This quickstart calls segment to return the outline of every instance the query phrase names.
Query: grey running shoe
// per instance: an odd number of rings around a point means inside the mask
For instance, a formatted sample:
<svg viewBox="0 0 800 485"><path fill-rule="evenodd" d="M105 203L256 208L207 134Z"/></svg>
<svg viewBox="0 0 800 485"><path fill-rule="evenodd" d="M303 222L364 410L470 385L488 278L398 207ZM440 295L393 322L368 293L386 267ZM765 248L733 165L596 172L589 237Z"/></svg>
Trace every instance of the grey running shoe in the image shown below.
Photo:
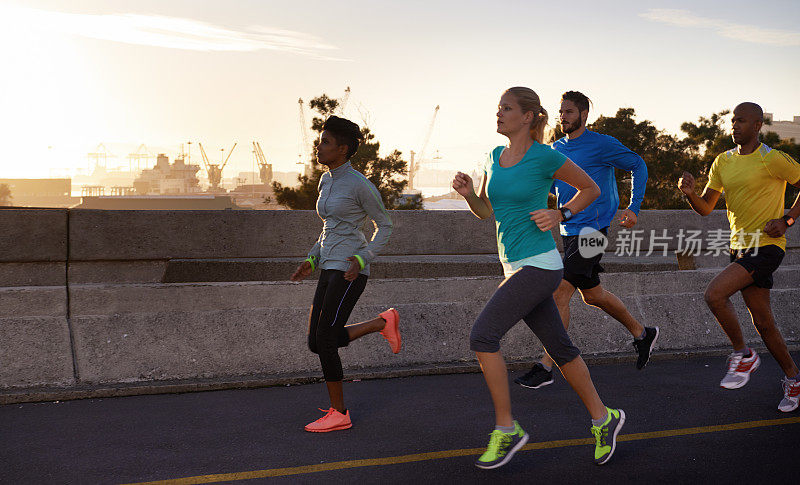
<svg viewBox="0 0 800 485"><path fill-rule="evenodd" d="M545 370L541 363L536 363L532 368L532 369L522 376L515 378L514 382L526 388L536 389L553 383L553 372Z"/></svg>
<svg viewBox="0 0 800 485"><path fill-rule="evenodd" d="M594 462L598 465L602 465L608 462L612 456L615 450L617 436L625 422L626 416L623 410L607 408L608 412L608 418L605 423L600 426L592 426L591 431L595 438L595 443Z"/></svg>
<svg viewBox="0 0 800 485"><path fill-rule="evenodd" d="M798 408L800 401L800 381L790 380L784 377L782 384L784 392L784 396L778 406L778 409L783 412L791 412Z"/></svg>
<svg viewBox="0 0 800 485"><path fill-rule="evenodd" d="M640 340L634 340L632 344L636 349L638 354L638 358L636 364L637 369L641 370L646 366L659 335L659 327L645 327L645 336Z"/></svg>
<svg viewBox="0 0 800 485"><path fill-rule="evenodd" d="M527 443L529 436L520 426L517 421L513 421L515 429L513 433L504 433L498 430L494 430L490 435L490 441L486 450L478 459L475 463L476 466L483 469L491 469L500 467L507 463L519 449Z"/></svg>
<svg viewBox="0 0 800 485"><path fill-rule="evenodd" d="M728 389L737 389L746 385L750 378L751 373L755 371L760 366L760 359L758 355L755 351L750 350L751 356L746 358L741 354L734 353L730 354L727 363L727 371L720 383L720 387Z"/></svg>

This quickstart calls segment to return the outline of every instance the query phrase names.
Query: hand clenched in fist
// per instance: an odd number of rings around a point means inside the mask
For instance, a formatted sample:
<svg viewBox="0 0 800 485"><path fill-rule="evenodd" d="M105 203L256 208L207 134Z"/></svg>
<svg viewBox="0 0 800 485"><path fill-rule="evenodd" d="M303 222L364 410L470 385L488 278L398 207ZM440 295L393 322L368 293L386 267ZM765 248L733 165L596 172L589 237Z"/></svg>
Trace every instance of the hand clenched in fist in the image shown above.
<svg viewBox="0 0 800 485"><path fill-rule="evenodd" d="M464 197L468 196L472 193L474 193L474 187L472 178L468 175L461 172L457 172L452 183L453 189L459 194Z"/></svg>
<svg viewBox="0 0 800 485"><path fill-rule="evenodd" d="M691 173L684 171L682 177L679 179L678 184L679 189L686 195L689 195L695 192L695 179Z"/></svg>

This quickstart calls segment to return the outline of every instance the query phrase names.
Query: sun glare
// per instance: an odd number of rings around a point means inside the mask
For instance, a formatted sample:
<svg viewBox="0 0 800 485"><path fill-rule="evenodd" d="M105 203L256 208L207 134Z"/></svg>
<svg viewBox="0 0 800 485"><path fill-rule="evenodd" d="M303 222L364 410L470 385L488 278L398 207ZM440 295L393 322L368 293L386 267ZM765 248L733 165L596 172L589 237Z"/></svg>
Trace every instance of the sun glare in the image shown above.
<svg viewBox="0 0 800 485"><path fill-rule="evenodd" d="M76 165L85 152L83 136L100 128L99 122L94 115L95 103L92 96L96 89L92 71L84 55L80 51L75 38L59 33L58 26L51 23L55 19L33 13L28 9L0 6L0 62L6 74L0 77L0 105L3 115L0 119L0 131L13 143L8 143L1 167L4 176L48 176L49 169Z"/></svg>

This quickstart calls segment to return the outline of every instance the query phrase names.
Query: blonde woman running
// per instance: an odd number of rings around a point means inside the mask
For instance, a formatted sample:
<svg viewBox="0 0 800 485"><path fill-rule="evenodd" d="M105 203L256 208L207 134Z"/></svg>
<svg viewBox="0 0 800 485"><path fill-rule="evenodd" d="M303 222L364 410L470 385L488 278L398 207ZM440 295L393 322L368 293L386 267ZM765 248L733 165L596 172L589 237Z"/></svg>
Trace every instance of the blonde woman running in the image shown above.
<svg viewBox="0 0 800 485"><path fill-rule="evenodd" d="M586 366L563 326L553 295L562 279L563 264L550 230L564 220L565 208L575 215L601 194L599 188L585 172L563 155L543 143L543 134L548 118L537 94L529 88L515 87L507 90L501 97L497 114L497 132L509 138L509 145L497 147L491 151L477 195L471 177L460 172L454 177L453 188L466 199L471 211L481 219L495 216L499 255L506 277L474 323L470 337L470 346L478 358L494 405L496 424L486 451L475 463L479 468L490 469L502 466L528 441L528 435L512 417L507 368L498 346L501 338L522 319L530 327L585 405L592 419L591 430L596 440L594 460L598 465L608 462L615 450L616 437L625 421L625 413L620 409L608 409L598 396ZM547 210L547 196L555 178L577 188L577 194L559 210Z"/></svg>

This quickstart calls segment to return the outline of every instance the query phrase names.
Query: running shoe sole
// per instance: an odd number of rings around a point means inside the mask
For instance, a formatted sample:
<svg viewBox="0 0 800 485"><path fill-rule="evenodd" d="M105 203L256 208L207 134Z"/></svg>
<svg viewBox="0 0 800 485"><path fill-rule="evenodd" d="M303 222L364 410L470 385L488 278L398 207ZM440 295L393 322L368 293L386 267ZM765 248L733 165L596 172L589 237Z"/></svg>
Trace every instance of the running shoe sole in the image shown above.
<svg viewBox="0 0 800 485"><path fill-rule="evenodd" d="M530 386L525 384L519 380L515 378L514 382L521 386L525 388L534 389L538 389L545 386L552 384L554 381L552 378L548 381L546 381L536 386Z"/></svg>
<svg viewBox="0 0 800 485"><path fill-rule="evenodd" d="M621 409L619 409L620 414L619 423L614 432L613 436L612 445L612 449L603 461L597 463L597 465L603 465L608 462L613 455L615 451L617 440L617 436L620 431L625 423L626 417L625 412Z"/></svg>
<svg viewBox="0 0 800 485"><path fill-rule="evenodd" d="M318 430L305 428L304 427L305 431L317 433L321 433L333 431L342 430L348 429L352 427L352 423L349 424L325 429L316 429Z"/></svg>
<svg viewBox="0 0 800 485"><path fill-rule="evenodd" d="M784 409L783 410L780 406L780 404L777 409L781 412L787 413L792 412L798 408L799 406L800 408L800 403L794 403L791 407Z"/></svg>
<svg viewBox="0 0 800 485"><path fill-rule="evenodd" d="M402 337L399 328L399 319L400 321L399 313L396 309L392 308L383 312L378 315L387 320L386 326L391 325L384 315L390 312L394 318L391 323L393 332L396 336L397 340L397 345L396 350L393 345L391 349L394 354L399 353L402 349ZM384 331L381 331L382 336ZM391 341L390 344L391 347Z"/></svg>
<svg viewBox="0 0 800 485"><path fill-rule="evenodd" d="M497 463L487 466L483 466L476 463L476 467L483 469L494 469L502 466L506 464L513 456L513 455L527 443L529 439L529 435L526 433L521 439L506 455L504 459Z"/></svg>
<svg viewBox="0 0 800 485"><path fill-rule="evenodd" d="M744 380L740 384L736 384L728 387L720 385L721 388L730 390L737 389L744 387L749 381L751 375L759 368L760 364L760 356L754 364L750 372L746 375Z"/></svg>

